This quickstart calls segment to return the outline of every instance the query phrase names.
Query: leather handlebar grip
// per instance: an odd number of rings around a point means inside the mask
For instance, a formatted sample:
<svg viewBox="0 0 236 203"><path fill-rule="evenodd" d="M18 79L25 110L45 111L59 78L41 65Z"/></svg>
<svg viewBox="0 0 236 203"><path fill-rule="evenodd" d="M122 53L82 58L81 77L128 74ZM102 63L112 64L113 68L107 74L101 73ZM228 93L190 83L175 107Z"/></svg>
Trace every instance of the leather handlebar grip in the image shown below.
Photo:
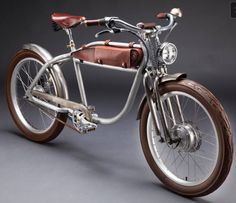
<svg viewBox="0 0 236 203"><path fill-rule="evenodd" d="M158 13L156 17L159 19L166 19L168 17L167 13L159 13L159 15Z"/></svg>
<svg viewBox="0 0 236 203"><path fill-rule="evenodd" d="M105 18L101 18L103 19L90 20L86 20L85 24L88 26L105 26L106 24Z"/></svg>

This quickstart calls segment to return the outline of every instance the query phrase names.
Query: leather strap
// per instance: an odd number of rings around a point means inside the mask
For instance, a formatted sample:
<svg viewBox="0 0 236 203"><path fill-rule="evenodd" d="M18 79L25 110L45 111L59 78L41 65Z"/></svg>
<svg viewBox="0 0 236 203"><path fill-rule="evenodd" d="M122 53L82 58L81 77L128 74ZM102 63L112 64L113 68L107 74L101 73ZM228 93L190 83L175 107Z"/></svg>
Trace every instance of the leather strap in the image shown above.
<svg viewBox="0 0 236 203"><path fill-rule="evenodd" d="M127 68L127 63L126 62L122 62L122 66L123 68Z"/></svg>
<svg viewBox="0 0 236 203"><path fill-rule="evenodd" d="M81 46L81 48L82 50L86 48L86 45L85 44Z"/></svg>
<svg viewBox="0 0 236 203"><path fill-rule="evenodd" d="M107 46L108 46L111 40L109 39L107 40L105 40L104 45Z"/></svg>
<svg viewBox="0 0 236 203"><path fill-rule="evenodd" d="M102 60L101 59L97 59L97 63L99 64L103 64Z"/></svg>
<svg viewBox="0 0 236 203"><path fill-rule="evenodd" d="M136 42L129 42L129 48L133 48L133 47L135 43Z"/></svg>

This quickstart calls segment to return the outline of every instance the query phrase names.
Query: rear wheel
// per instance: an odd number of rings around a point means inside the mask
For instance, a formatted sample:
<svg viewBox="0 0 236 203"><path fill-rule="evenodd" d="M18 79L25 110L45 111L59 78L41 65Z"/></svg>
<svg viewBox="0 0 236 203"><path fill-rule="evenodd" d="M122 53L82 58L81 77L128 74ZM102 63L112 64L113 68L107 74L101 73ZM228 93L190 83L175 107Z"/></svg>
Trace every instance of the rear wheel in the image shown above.
<svg viewBox="0 0 236 203"><path fill-rule="evenodd" d="M38 72L45 62L39 55L31 51L27 50L21 50L15 55L10 64L7 72L6 81L6 97L8 106L12 117L14 121L25 137L33 141L38 142L47 142L57 137L65 125L57 120L59 119L65 122L67 116L59 113L46 111L41 108L35 104L30 102L25 97L25 93L27 89ZM41 77L38 82L35 86L34 89L42 92L58 96L62 96L59 90L58 85L51 71L52 70L47 69Z"/></svg>
<svg viewBox="0 0 236 203"><path fill-rule="evenodd" d="M227 176L231 167L233 152L233 148L231 131L228 119L223 108L216 98L204 87L192 81L186 80L182 80L177 82L170 82L160 86L160 91L169 131L171 136L176 142L171 144L164 141L160 138L164 136L161 129L161 135L157 135L155 131L152 117L147 103L142 112L140 123L140 132L142 148L149 165L158 178L171 190L182 195L189 196L201 196L209 194L218 188L223 182ZM180 106L181 111L180 112L178 106Z"/></svg>

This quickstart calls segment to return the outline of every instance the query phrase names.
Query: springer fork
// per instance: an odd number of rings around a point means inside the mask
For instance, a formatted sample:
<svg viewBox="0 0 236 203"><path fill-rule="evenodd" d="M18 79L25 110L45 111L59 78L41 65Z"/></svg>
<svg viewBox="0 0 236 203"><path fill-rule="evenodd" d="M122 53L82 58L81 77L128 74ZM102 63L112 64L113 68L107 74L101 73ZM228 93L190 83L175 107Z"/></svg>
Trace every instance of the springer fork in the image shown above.
<svg viewBox="0 0 236 203"><path fill-rule="evenodd" d="M144 76L143 82L146 95L147 101L153 120L156 133L156 134L160 136L160 141L163 142L164 142L165 139L168 142L172 141L171 140L167 125L167 121L164 110L163 103L162 103L159 91L159 77L156 73L155 77L153 74L155 72L149 72L147 71ZM162 127L164 133L164 137L161 136L160 126L157 113L158 111Z"/></svg>

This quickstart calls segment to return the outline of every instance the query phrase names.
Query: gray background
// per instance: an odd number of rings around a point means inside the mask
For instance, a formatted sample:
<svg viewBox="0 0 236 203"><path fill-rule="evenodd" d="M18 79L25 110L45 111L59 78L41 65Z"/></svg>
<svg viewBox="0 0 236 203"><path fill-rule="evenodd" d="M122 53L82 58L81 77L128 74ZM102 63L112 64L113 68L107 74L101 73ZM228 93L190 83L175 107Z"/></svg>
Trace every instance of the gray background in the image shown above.
<svg viewBox="0 0 236 203"><path fill-rule="evenodd" d="M54 33L51 28L50 14L54 12L68 12L74 14L86 16L88 19L99 18L106 16L117 16L131 23L156 21L155 16L158 12L168 11L173 7L180 7L184 13L184 17L179 20L179 25L172 34L170 40L178 46L179 54L177 62L169 68L169 72L187 72L190 79L196 80L206 86L219 98L229 115L234 133L235 131L236 112L235 105L235 91L236 87L235 76L236 19L230 18L230 1L222 0L213 1L207 0L195 1L191 0L169 1L148 0L142 1L107 1L103 0L97 1L88 0L84 1L42 1L10 0L1 2L0 25L1 29L0 46L1 53L0 62L0 164L0 202L113 202L221 202L235 202L236 169L234 165L229 176L221 188L212 194L202 198L187 199L174 194L165 189L152 173L143 157L138 134L138 123L135 119L138 103L143 93L143 89L141 88L135 104L130 114L118 123L110 126L99 126L97 131L80 138L76 133L68 129L64 130L59 138L49 144L43 145L36 144L23 139L13 123L6 107L3 91L5 74L9 61L16 51L20 49L24 43L33 42L39 44L49 50L54 56L66 52L67 38L63 32ZM87 91L89 104L96 106L100 116L106 116L113 115L121 109L126 99L133 76L113 71L101 71L95 68L83 67L85 86ZM74 36L78 45L94 40L94 34L102 28L88 28L80 27L74 29ZM70 95L74 100L79 99L71 64L69 64L62 69L70 83ZM109 39L125 41L132 41L133 39L122 34L118 36L106 36L100 39Z"/></svg>

